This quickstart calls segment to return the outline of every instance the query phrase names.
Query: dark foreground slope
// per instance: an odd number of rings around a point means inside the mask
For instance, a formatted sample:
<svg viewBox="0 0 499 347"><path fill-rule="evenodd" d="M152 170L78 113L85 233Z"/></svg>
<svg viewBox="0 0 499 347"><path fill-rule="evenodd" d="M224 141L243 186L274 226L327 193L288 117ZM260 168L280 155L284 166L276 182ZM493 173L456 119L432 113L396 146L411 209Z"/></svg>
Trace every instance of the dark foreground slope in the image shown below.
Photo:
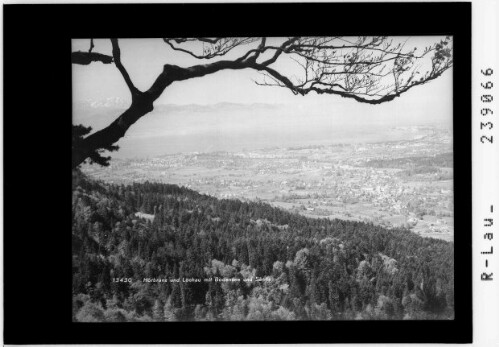
<svg viewBox="0 0 499 347"><path fill-rule="evenodd" d="M370 224L338 220L312 219L286 212L263 203L244 203L237 200L221 200L173 185L148 183L125 186L95 182L75 173L73 181L73 320L78 321L138 321L217 320L446 319L454 318L454 260L453 243L420 237L406 230L389 230Z"/></svg>

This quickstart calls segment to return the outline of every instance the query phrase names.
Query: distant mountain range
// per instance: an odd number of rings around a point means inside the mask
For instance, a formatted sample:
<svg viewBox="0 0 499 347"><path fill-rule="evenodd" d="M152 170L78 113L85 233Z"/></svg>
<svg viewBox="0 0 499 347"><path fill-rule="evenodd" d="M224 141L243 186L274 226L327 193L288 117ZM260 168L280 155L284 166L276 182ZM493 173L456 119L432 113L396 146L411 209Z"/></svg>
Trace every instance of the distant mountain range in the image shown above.
<svg viewBox="0 0 499 347"><path fill-rule="evenodd" d="M282 147L338 143L388 141L410 139L418 135L417 131L403 128L423 125L419 117L407 116L407 109L403 114L392 113L386 114L380 108L369 108L369 113L353 111L349 105L340 103L334 107L302 103L285 104L281 103L255 103L249 104L222 102L208 105L192 104L156 104L152 112L139 120L118 143L120 150L112 155L121 157L152 156L170 153L200 151L227 151L273 147ZM109 98L101 100L86 100L74 103L73 112L73 123L92 127L93 131L97 131L107 126L129 107L131 101L121 98Z"/></svg>
<svg viewBox="0 0 499 347"><path fill-rule="evenodd" d="M112 97L99 100L90 100L76 101L74 104L75 107L79 109L86 109L109 108L124 108L129 107L130 101L123 99L119 97Z"/></svg>
<svg viewBox="0 0 499 347"><path fill-rule="evenodd" d="M236 111L241 110L268 109L275 109L287 106L283 104L257 103L248 104L238 103L222 102L220 103L204 105L198 104L187 104L183 105L177 104L154 104L154 112L190 112L194 113L209 112L216 112L222 110L231 110ZM100 100L88 100L78 101L74 103L75 108L77 111L81 111L103 109L117 109L115 110L127 109L130 105L131 101L118 97L113 97Z"/></svg>

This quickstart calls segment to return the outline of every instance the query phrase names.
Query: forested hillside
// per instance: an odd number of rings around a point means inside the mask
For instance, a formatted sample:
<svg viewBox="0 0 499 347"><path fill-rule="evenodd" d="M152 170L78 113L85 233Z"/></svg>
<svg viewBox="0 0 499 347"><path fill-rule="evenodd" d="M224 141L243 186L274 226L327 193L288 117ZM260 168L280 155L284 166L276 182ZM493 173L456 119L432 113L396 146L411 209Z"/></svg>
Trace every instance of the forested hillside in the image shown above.
<svg viewBox="0 0 499 347"><path fill-rule="evenodd" d="M73 320L87 322L205 320L334 320L375 319L454 319L454 258L453 243L418 236L407 230L399 229L388 230L371 224L338 220L313 219L286 212L263 203L216 199L179 186L154 183L115 185L93 181L76 172L73 176L73 214L72 237L73 263Z"/></svg>

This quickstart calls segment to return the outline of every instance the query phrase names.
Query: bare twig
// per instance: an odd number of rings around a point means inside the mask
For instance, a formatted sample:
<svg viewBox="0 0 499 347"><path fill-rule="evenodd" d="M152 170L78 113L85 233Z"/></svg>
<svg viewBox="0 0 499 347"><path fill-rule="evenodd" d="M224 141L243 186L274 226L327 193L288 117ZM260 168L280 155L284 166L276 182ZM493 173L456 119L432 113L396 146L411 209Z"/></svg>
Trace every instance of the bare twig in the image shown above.
<svg viewBox="0 0 499 347"><path fill-rule="evenodd" d="M162 72L147 91L141 92L136 88L121 61L121 53L117 39L111 39L113 57L91 52L74 52L72 56L73 62L79 64L88 64L93 61L101 61L106 64L114 61L132 94L132 105L107 127L80 140L77 147L73 151L73 167L77 166L87 158L91 158L101 149L111 148L137 120L153 110L153 102L159 98L165 89L174 82L205 76L223 70L253 69L263 74L263 82L255 82L259 85L283 87L298 95L306 95L310 93L337 95L373 105L391 101L415 87L436 79L453 66L452 49L452 39L448 37L435 44L425 48L421 54L415 55L416 50L406 50L403 43L395 44L388 37L360 37L356 38L332 37L292 37L284 39L280 44L269 45L267 38L175 38L163 39L173 50L185 53L202 60L225 56L235 48L259 41L257 46L250 47L240 57L195 65L185 68L165 63ZM280 62L287 60L302 72L302 76L296 76L293 71L290 77L280 70ZM262 60L264 53L271 55ZM201 47L201 53L195 49Z"/></svg>
<svg viewBox="0 0 499 347"><path fill-rule="evenodd" d="M124 67L121 61L121 53L118 41L118 39L114 38L115 39L111 39L112 47L112 52L115 64L118 69L122 75L132 95L132 100L136 98L141 92L135 87L128 73Z"/></svg>

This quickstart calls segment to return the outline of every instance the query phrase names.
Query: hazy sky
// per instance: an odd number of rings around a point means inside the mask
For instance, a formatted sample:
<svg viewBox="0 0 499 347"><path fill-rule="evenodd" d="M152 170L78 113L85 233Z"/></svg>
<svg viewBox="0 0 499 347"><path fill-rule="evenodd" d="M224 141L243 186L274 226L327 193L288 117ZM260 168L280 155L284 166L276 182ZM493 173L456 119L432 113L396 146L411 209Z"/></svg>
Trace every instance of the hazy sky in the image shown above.
<svg viewBox="0 0 499 347"><path fill-rule="evenodd" d="M446 71L444 75L425 85L414 88L393 101L378 105L364 104L334 95L319 95L295 96L286 88L257 86L253 80L261 80L261 75L250 69L244 70L226 70L202 77L173 83L154 104L175 104L180 105L195 104L206 105L224 102L248 104L261 103L286 105L287 111L281 110L281 114L273 116L270 110L260 110L258 115L249 113L245 116L255 119L245 120L244 125L248 130L262 128L267 120L274 118L273 125L278 131L289 137L296 136L296 131L302 128L311 132L317 129L338 129L337 123L349 121L367 126L371 125L391 127L400 125L436 123L452 124L452 70ZM147 115L129 129L125 138L118 144L124 148L135 146L138 138L178 135L187 132L197 132L196 139L204 135L213 137L213 131L209 134L202 129L219 128L215 133L220 137L233 135L233 130L242 126L242 117L237 117L221 109L219 114L203 115L203 118L189 117L182 115ZM123 63L136 86L142 90L147 90L160 73L165 63L187 66L201 63L200 61L181 52L172 51L161 39L120 39L120 44ZM93 63L86 66L73 64L73 98L75 102L87 100L97 101L116 97L129 100L130 95L121 75L114 64ZM92 126L95 131L110 123L116 115L88 117L75 113L73 122ZM440 39L436 37L412 37L406 44L411 47L416 46L420 49ZM94 51L111 55L111 46L109 40L95 40ZM84 40L73 40L73 51L89 49L89 39ZM179 139L179 144L193 139L187 139ZM128 141L136 140L133 146ZM213 141L206 137L205 142ZM156 145L163 146L163 142Z"/></svg>
<svg viewBox="0 0 499 347"><path fill-rule="evenodd" d="M344 102L357 104L360 112L375 108L390 112L398 109L403 110L409 106L418 108L422 117L428 116L448 118L451 113L452 87L452 70L448 71L441 77L425 85L414 88L393 102L375 106L365 105L333 95L320 95L310 94L304 97L293 95L288 89L258 86L253 82L262 78L257 72L247 69L235 71L227 70L203 77L175 83L167 88L156 104L172 103L177 104L213 104L221 102L248 103L260 102L265 103L298 103L312 107L325 107L334 109L335 104ZM123 63L129 72L136 86L143 90L147 89L161 72L163 64L167 63L187 66L199 63L199 61L181 52L174 52L160 39L121 39L120 43ZM110 64L93 63L87 66L73 64L73 97L75 101L88 99L98 100L116 96L129 100L129 92L121 76L115 66ZM109 40L95 40L94 51L110 54L111 49ZM420 46L436 41L435 37L414 37L406 45ZM88 50L90 40L73 40L73 50Z"/></svg>

